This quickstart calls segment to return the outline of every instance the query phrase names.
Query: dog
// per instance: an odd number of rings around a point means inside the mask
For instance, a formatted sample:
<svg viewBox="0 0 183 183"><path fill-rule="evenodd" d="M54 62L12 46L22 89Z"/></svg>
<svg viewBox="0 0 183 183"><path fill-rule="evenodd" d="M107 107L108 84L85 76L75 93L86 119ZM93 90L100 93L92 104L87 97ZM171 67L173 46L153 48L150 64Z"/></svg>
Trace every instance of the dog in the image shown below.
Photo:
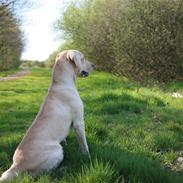
<svg viewBox="0 0 183 183"><path fill-rule="evenodd" d="M34 177L38 175L44 171L49 171L55 168L60 164L63 159L63 150L60 144L68 135L72 125L76 133L82 153L85 155L89 154L89 151L85 134L84 120L84 116L83 103L80 97L76 87L76 79L78 74L84 77L86 77L90 74L93 69L93 64L85 59L83 54L76 50L66 50L57 55L55 64L53 70L52 82L47 95L43 104L37 116L21 142L17 148L14 154L13 159L13 163L9 169L3 173L0 179L0 182L11 180L17 176L21 173L25 171L29 173Z"/></svg>

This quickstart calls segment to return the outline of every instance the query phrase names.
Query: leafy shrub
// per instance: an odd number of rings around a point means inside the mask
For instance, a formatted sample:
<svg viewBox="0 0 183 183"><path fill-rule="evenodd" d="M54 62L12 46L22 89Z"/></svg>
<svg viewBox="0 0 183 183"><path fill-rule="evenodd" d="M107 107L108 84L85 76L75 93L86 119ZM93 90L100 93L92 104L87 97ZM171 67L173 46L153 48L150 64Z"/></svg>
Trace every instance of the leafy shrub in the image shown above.
<svg viewBox="0 0 183 183"><path fill-rule="evenodd" d="M89 1L85 0L75 4L71 3L66 10L63 16L58 22L58 28L64 30L65 36L69 43L67 47L78 49L84 52L87 57L96 63L98 69L108 71L117 74L127 76L137 81L148 83L159 81L163 82L183 78L183 15L183 0L133 0L129 1L125 0L97 0Z"/></svg>
<svg viewBox="0 0 183 183"><path fill-rule="evenodd" d="M116 70L119 74L123 74L132 78L139 81L144 81L148 82L152 80L161 81L168 81L176 79L183 78L183 51L183 16L181 15L183 12L183 2L180 0L176 1L164 0L157 0L153 1L147 0L141 1L132 1L127 5L128 11L125 15L127 21L124 21L118 36L120 44L116 49L117 50L117 59Z"/></svg>

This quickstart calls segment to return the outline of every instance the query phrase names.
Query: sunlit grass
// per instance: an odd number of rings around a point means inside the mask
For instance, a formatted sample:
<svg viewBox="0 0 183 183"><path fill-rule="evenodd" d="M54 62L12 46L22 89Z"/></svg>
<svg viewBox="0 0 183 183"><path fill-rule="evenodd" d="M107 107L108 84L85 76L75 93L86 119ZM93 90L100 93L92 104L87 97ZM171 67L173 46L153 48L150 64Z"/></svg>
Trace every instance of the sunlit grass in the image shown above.
<svg viewBox="0 0 183 183"><path fill-rule="evenodd" d="M74 132L71 132L67 140L67 146L63 143L65 154L64 160L58 169L48 174L45 174L34 180L29 176L25 174L17 178L12 182L23 182L27 183L32 182L44 183L49 182L89 182L127 182L142 183L155 182L176 183L181 182L182 176L176 166L176 160L182 148L183 120L183 99L177 99L172 97L172 92L177 90L183 92L183 86L180 82L168 85L162 91L157 87L149 88L141 87L139 91L139 86L129 81L125 78L119 78L110 74L99 72L94 72L89 78L80 78L77 83L79 92L84 102L85 108L85 121L87 136L91 157L89 158L82 156L77 143ZM17 80L7 81L0 82L0 174L11 164L13 152L35 117L43 100L46 95L51 79L51 70L46 68L32 70L31 74ZM172 170L166 170L167 165Z"/></svg>

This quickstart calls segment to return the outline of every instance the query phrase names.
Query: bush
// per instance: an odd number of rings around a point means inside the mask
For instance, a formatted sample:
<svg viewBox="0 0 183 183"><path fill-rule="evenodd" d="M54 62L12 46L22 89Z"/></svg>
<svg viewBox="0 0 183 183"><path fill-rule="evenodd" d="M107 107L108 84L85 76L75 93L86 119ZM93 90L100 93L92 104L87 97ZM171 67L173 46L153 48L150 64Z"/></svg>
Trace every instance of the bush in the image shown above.
<svg viewBox="0 0 183 183"><path fill-rule="evenodd" d="M86 56L97 64L98 69L107 71L126 76L135 80L147 83L156 81L160 82L164 82L177 79L183 79L183 15L183 0L133 0L129 1L123 0L97 0L89 1L85 0L80 3L71 3L66 10L63 16L58 23L58 28L65 31L65 37L69 42L71 48L79 49L84 52Z"/></svg>
<svg viewBox="0 0 183 183"><path fill-rule="evenodd" d="M183 33L183 16L181 15L183 12L183 1L157 0L153 1L147 0L149 1L133 1L128 4L129 9L126 15L126 21L124 21L118 36L120 44L116 48L117 53L116 54L117 63L114 70L131 78L136 80L141 81L151 82L152 80L159 81L163 81L163 82L183 78Z"/></svg>

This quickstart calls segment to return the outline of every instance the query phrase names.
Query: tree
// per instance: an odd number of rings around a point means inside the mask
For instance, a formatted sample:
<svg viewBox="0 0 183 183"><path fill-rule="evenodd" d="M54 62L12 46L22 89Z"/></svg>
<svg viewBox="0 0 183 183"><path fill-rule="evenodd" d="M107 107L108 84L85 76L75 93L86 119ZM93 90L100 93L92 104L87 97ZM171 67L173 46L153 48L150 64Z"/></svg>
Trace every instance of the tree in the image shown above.
<svg viewBox="0 0 183 183"><path fill-rule="evenodd" d="M23 49L23 34L20 29L20 22L16 16L18 8L22 6L23 1L17 0L0 0L0 70L4 70L11 69L18 67L20 64L20 59L21 53Z"/></svg>
<svg viewBox="0 0 183 183"><path fill-rule="evenodd" d="M71 48L79 49L85 53L92 61L94 61L99 69L111 72L131 78L145 83L152 82L164 82L183 78L183 1L181 0L128 0L91 0L93 1L84 0L79 3L71 3L66 10L58 22L58 28L65 32L65 38L70 44Z"/></svg>

